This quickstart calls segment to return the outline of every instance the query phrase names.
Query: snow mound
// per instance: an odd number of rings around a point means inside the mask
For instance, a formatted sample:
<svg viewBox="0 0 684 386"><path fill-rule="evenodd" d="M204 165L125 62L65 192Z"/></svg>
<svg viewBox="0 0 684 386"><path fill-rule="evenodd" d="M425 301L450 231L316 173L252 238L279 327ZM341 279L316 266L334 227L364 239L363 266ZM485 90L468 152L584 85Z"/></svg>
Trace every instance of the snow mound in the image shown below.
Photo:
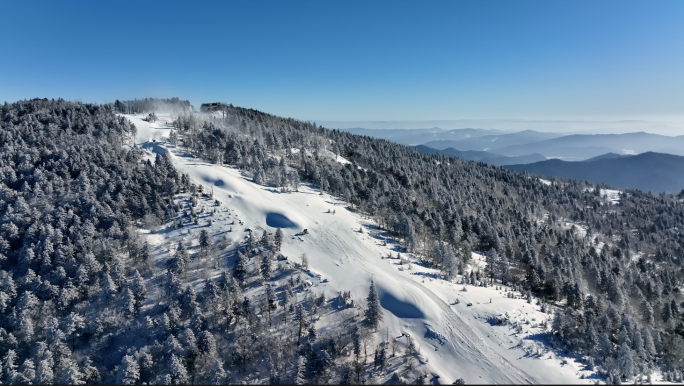
<svg viewBox="0 0 684 386"><path fill-rule="evenodd" d="M145 142L140 145L140 146L143 150L155 155L158 154L163 155L165 152L165 148L159 145L161 144L157 142Z"/></svg>
<svg viewBox="0 0 684 386"><path fill-rule="evenodd" d="M401 300L385 290L379 289L380 304L384 308L399 318L425 318L425 315L422 310L412 303Z"/></svg>
<svg viewBox="0 0 684 386"><path fill-rule="evenodd" d="M226 185L226 183L224 179L217 177L213 177L209 175L205 174L202 174L201 177L202 180L209 184L211 184L218 187L222 187Z"/></svg>
<svg viewBox="0 0 684 386"><path fill-rule="evenodd" d="M269 227L278 228L295 228L299 226L287 217L279 213L271 212L272 213L267 213L266 218L266 223Z"/></svg>

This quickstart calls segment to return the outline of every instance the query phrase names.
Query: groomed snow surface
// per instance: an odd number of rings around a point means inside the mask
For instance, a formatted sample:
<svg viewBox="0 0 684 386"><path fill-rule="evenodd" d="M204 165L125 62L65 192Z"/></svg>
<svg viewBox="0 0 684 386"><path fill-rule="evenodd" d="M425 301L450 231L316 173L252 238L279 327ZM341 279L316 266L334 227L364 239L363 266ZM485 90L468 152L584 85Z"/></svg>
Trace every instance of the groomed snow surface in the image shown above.
<svg viewBox="0 0 684 386"><path fill-rule="evenodd" d="M423 266L409 254L401 253L403 260L407 259L412 262L403 264L396 257L401 248L379 230L373 221L349 210L344 202L319 191L316 186L302 185L298 192L280 193L275 189L254 184L235 168L210 164L187 155L182 149L167 145L164 141L170 131L171 116L159 114L159 121L151 124L143 120L144 115L126 115L138 128L137 142L153 160L155 153L170 149L174 166L180 171L189 175L192 182L213 190L214 197L222 203L219 215L212 217L213 225L209 229L212 237L226 235L233 243L243 241L251 228L259 238L263 229L273 233L280 226L284 235L282 253L297 263L304 252L308 257L311 277L320 276L320 280L312 280L315 290L331 299L341 291L351 291L353 299L365 299L371 278L376 282L385 313L377 341L389 334L403 344L407 333L420 350L419 361L428 374L439 375L439 379L431 377L433 383L450 384L459 377L470 383L594 383L597 378L580 363L545 346L543 321L551 324L551 315L542 313L534 300L530 305L515 292L516 299L509 298L510 287L480 287L451 283L440 279L438 270ZM171 228L148 236L153 245L176 243L182 229L175 231ZM473 265L477 271L485 265L481 255L473 254ZM491 321L504 316L509 321L501 326ZM320 332L325 331L325 316L316 324Z"/></svg>

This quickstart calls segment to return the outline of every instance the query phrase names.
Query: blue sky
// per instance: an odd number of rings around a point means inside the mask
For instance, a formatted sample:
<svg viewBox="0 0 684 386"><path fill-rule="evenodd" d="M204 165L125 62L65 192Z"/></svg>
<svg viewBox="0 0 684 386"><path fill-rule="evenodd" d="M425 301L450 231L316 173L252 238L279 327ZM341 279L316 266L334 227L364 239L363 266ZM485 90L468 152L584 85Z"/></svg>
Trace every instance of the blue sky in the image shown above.
<svg viewBox="0 0 684 386"><path fill-rule="evenodd" d="M3 1L0 25L3 40L0 59L0 102L41 96L99 102L154 96L177 96L195 103L223 101L284 116L323 121L504 119L618 119L684 120L684 1L452 1L438 2L370 1L206 1L202 2L146 1L21 1Z"/></svg>

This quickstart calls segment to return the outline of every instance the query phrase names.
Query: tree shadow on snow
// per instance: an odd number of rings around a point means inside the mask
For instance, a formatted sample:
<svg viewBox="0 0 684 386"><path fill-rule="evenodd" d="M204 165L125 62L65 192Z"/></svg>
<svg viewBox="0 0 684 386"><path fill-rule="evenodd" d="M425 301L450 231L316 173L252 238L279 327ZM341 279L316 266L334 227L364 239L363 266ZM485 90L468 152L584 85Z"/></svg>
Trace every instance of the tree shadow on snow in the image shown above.
<svg viewBox="0 0 684 386"><path fill-rule="evenodd" d="M425 278L438 279L439 279L438 275L434 273L418 272L414 272L410 274L412 275L421 276Z"/></svg>

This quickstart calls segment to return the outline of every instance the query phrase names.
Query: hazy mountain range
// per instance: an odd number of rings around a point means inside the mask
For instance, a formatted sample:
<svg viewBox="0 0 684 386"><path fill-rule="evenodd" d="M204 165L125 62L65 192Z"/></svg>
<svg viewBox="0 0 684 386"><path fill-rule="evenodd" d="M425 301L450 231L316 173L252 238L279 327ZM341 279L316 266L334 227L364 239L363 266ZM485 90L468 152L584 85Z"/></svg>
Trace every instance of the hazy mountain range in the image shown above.
<svg viewBox="0 0 684 386"><path fill-rule="evenodd" d="M621 134L569 135L540 141L510 145L503 147L493 147L492 150L500 154L508 156L516 156L534 153L539 153L549 158L563 158L569 160L583 160L608 153L627 154L637 154L647 152L654 152L684 155L684 136L673 137L641 132Z"/></svg>
<svg viewBox="0 0 684 386"><path fill-rule="evenodd" d="M563 136L564 134L540 132L529 130L519 132L506 134L499 134L479 136L474 138L466 138L459 140L434 140L424 143L424 145L437 149L455 148L461 150L467 150L490 151L496 149L506 148L511 146L528 144L555 138ZM517 156L523 154L515 154Z"/></svg>
<svg viewBox="0 0 684 386"><path fill-rule="evenodd" d="M472 128L449 130L444 130L436 127L429 129L372 129L360 128L342 129L353 134L369 136L380 139L385 139L397 143L405 145L415 145L422 144L428 141L451 141L464 140L473 137L504 134L504 132L497 130L471 129Z"/></svg>
<svg viewBox="0 0 684 386"><path fill-rule="evenodd" d="M525 171L542 176L554 176L585 180L595 183L602 183L618 188L632 188L654 192L678 192L684 189L684 157L675 155L651 152L647 152L637 155L621 155L610 153L582 162L571 162L555 159L527 164L505 166L506 168L520 172Z"/></svg>
<svg viewBox="0 0 684 386"><path fill-rule="evenodd" d="M619 188L633 188L657 192L666 191L673 192L684 189L684 157L684 136L669 136L640 132L621 134L571 134L553 133L530 130L508 133L495 130L467 129L442 130L438 128L428 129L406 129L390 130L357 128L344 130L356 134L360 134L413 146L422 153L443 155L500 166L511 165L506 167L518 171L525 171L544 176L555 176L573 178L606 184Z"/></svg>
<svg viewBox="0 0 684 386"><path fill-rule="evenodd" d="M457 157L462 159L486 163L498 166L516 164L524 164L542 161L548 159L542 155L537 153L529 155L513 157L502 156L502 155L485 151L478 151L472 150L466 151L462 151L451 148L440 150L423 145L413 146L422 153L431 154L442 154L448 156Z"/></svg>

